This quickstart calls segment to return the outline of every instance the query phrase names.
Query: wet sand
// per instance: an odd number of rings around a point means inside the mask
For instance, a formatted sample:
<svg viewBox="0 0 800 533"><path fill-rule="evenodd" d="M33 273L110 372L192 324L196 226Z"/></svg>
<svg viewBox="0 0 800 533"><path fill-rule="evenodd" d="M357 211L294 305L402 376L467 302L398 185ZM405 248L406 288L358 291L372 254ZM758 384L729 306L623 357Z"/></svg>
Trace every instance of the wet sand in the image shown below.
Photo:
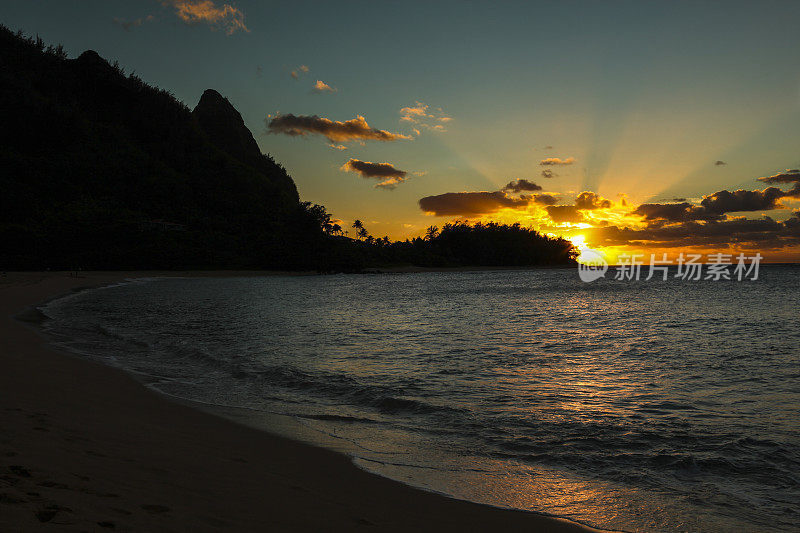
<svg viewBox="0 0 800 533"><path fill-rule="evenodd" d="M493 508L421 491L358 469L343 455L250 428L173 402L141 385L122 371L55 350L36 332L31 306L78 288L108 284L128 278L161 275L259 275L264 273L188 273L118 272L114 273L82 273L77 278L65 273L10 273L0 278L0 531L461 531L523 531L574 532L594 530L566 521L532 513Z"/></svg>

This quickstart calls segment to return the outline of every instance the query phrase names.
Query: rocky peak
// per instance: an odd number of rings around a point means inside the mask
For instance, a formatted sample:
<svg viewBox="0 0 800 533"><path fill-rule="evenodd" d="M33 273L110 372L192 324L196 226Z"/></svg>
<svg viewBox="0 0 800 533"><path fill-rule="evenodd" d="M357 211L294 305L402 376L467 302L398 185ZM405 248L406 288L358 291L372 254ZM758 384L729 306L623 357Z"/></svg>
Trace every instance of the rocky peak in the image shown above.
<svg viewBox="0 0 800 533"><path fill-rule="evenodd" d="M193 113L201 128L215 145L233 157L246 164L258 168L264 158L250 131L245 125L240 113L235 109L231 103L218 92L212 89L207 89L203 94Z"/></svg>
<svg viewBox="0 0 800 533"><path fill-rule="evenodd" d="M207 89L201 97L199 102L192 113L202 130L213 144L237 160L256 169L277 185L282 188L296 201L298 197L295 185L289 176L269 158L262 154L252 134L245 124L240 114L229 101L218 92L212 89Z"/></svg>

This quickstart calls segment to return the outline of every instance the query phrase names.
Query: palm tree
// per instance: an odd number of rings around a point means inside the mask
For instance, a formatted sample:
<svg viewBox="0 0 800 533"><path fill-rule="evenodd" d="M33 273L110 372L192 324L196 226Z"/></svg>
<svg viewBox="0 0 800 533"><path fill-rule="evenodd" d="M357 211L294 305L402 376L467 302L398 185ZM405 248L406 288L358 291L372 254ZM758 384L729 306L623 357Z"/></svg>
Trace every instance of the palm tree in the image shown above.
<svg viewBox="0 0 800 533"><path fill-rule="evenodd" d="M356 230L356 234L357 238L362 239L366 239L369 235L369 233L364 226L362 222L357 218L351 226Z"/></svg>
<svg viewBox="0 0 800 533"><path fill-rule="evenodd" d="M439 233L439 229L437 226L433 225L429 227L426 229L425 240L430 241L434 240L437 236Z"/></svg>

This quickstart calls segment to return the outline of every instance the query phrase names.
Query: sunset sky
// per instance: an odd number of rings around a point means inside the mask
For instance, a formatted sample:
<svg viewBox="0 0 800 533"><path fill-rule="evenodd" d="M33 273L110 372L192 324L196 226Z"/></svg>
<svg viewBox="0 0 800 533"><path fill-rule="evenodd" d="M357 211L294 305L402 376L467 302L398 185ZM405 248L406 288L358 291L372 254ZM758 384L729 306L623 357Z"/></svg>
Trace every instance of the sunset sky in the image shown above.
<svg viewBox="0 0 800 533"><path fill-rule="evenodd" d="M427 226L458 218L519 222L610 250L759 250L770 260L800 260L800 88L800 2L433 2L287 2L198 0L78 1L1 1L4 24L63 45L72 58L91 48L194 107L205 88L215 88L238 109L261 147L289 170L303 199L323 204L347 225L359 217L372 234L403 238L421 234Z"/></svg>

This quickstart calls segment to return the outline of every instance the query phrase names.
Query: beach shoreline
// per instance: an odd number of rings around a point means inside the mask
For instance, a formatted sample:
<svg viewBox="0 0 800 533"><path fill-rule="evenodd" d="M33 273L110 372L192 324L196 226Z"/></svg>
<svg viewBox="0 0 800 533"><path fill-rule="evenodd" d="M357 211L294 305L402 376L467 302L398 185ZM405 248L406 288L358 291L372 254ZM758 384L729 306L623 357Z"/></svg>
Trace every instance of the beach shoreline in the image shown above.
<svg viewBox="0 0 800 533"><path fill-rule="evenodd" d="M239 271L193 272L85 272L9 273L0 279L0 445L0 530L23 531L42 528L63 531L105 530L142 531L349 531L358 530L391 531L421 530L428 531L598 531L564 520L530 512L501 509L454 499L421 490L360 470L344 455L241 425L171 400L151 390L121 370L75 356L52 347L29 322L38 320L36 306L80 289L103 286L134 278L173 276L230 276L283 275L291 273Z"/></svg>

